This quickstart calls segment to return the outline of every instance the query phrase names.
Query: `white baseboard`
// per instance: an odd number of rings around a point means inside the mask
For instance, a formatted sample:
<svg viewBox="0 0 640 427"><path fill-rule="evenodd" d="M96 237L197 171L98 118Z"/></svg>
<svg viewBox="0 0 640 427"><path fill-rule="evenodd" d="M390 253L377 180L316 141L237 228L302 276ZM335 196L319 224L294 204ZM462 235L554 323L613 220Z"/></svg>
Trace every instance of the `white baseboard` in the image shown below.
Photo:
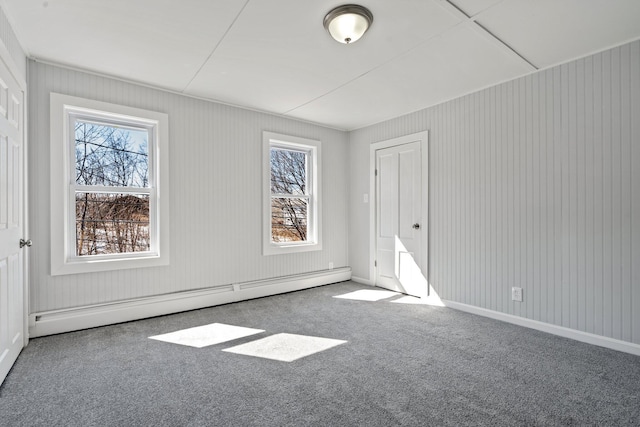
<svg viewBox="0 0 640 427"><path fill-rule="evenodd" d="M591 344L607 348L640 356L640 345L633 343L589 333L551 324L494 311L474 306L447 300L442 300L445 306L462 311L483 316L529 328Z"/></svg>
<svg viewBox="0 0 640 427"><path fill-rule="evenodd" d="M351 268L345 267L317 272L215 287L197 290L82 307L67 309L31 314L29 318L29 333L31 338L107 325L208 307L299 290L349 280L351 276Z"/></svg>
<svg viewBox="0 0 640 427"><path fill-rule="evenodd" d="M357 283L372 286L374 286L374 284L371 280L355 276L353 276L352 275L351 280Z"/></svg>

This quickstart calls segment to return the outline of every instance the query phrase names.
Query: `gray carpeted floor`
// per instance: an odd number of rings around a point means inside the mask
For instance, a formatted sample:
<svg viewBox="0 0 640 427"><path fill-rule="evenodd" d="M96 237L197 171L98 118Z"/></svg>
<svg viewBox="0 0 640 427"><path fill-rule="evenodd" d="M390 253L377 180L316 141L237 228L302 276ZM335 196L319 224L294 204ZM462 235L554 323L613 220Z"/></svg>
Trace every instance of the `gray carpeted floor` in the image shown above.
<svg viewBox="0 0 640 427"><path fill-rule="evenodd" d="M35 339L25 349L0 390L0 424L8 426L278 426L297 425L338 426L451 425L640 425L640 357L601 348L441 307L337 299L331 297L369 287L347 282L293 293L112 326ZM282 332L346 340L345 344L289 363L224 352L224 348ZM266 330L261 334L203 348L195 348L147 339L151 336L216 322Z"/></svg>

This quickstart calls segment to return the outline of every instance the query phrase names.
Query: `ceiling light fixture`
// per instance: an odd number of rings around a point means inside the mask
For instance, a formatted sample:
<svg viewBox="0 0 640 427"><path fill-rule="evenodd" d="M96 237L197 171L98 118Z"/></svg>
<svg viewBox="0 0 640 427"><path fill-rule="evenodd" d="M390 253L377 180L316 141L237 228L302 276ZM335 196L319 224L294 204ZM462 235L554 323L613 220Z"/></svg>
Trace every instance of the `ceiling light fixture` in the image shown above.
<svg viewBox="0 0 640 427"><path fill-rule="evenodd" d="M333 38L340 43L349 44L354 42L360 39L372 24L373 20L373 15L368 9L362 6L353 4L347 4L335 8L326 15L323 22L324 26Z"/></svg>

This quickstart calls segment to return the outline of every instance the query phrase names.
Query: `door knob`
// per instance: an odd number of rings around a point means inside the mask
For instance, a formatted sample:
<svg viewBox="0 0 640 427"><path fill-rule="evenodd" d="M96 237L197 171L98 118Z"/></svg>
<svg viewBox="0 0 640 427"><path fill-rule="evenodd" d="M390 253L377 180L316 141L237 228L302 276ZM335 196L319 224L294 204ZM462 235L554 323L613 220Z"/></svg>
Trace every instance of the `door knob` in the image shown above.
<svg viewBox="0 0 640 427"><path fill-rule="evenodd" d="M20 248L23 248L25 246L30 247L32 246L32 242L29 238L28 240L20 239L19 245L20 243Z"/></svg>
<svg viewBox="0 0 640 427"><path fill-rule="evenodd" d="M412 225L412 228L417 230L418 229L420 228L420 224L418 223L416 223Z"/></svg>

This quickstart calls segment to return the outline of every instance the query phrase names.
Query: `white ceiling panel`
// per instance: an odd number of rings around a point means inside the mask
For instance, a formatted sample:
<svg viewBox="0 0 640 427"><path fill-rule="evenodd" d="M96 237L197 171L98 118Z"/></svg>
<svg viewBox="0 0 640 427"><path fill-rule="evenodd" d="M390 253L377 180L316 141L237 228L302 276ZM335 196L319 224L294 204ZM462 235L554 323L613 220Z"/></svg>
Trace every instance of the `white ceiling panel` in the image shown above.
<svg viewBox="0 0 640 427"><path fill-rule="evenodd" d="M425 41L461 22L460 18L453 16L434 2L421 0L404 1L405 10L386 0L372 0L362 3L378 16L365 38L349 46L334 42L322 26L322 18L334 5L327 2L306 2L286 0L251 1L199 74L186 89L186 93L202 95L230 103L283 113L307 103L399 56Z"/></svg>
<svg viewBox="0 0 640 427"><path fill-rule="evenodd" d="M219 39L231 24L244 4L236 0L183 0L179 2L171 0L20 0L5 2L7 13L15 24L18 36L30 56L47 61L68 65L175 90L182 90L200 68Z"/></svg>
<svg viewBox="0 0 640 427"><path fill-rule="evenodd" d="M359 3L371 10L375 21L363 38L350 46L333 41L321 24L326 13L344 2L331 0L0 0L0 6L8 17L29 57L184 93L203 98L295 117L337 128L352 129L409 113L502 81L525 75L533 70L518 54L541 69L640 38L640 0L363 0Z"/></svg>
<svg viewBox="0 0 640 427"><path fill-rule="evenodd" d="M291 112L291 116L303 119L337 123L345 129L354 129L395 117L399 109L408 112L419 110L426 104L434 105L494 84L515 78L530 71L528 64L485 37L479 37L472 23L458 26L427 42L403 56L377 69L324 97Z"/></svg>
<svg viewBox="0 0 640 427"><path fill-rule="evenodd" d="M505 0L452 0L450 3L454 4L458 8L464 12L468 16L472 17L481 12Z"/></svg>
<svg viewBox="0 0 640 427"><path fill-rule="evenodd" d="M606 49L640 37L640 0L506 0L482 13L477 18L478 22L521 54L539 68L544 68Z"/></svg>

